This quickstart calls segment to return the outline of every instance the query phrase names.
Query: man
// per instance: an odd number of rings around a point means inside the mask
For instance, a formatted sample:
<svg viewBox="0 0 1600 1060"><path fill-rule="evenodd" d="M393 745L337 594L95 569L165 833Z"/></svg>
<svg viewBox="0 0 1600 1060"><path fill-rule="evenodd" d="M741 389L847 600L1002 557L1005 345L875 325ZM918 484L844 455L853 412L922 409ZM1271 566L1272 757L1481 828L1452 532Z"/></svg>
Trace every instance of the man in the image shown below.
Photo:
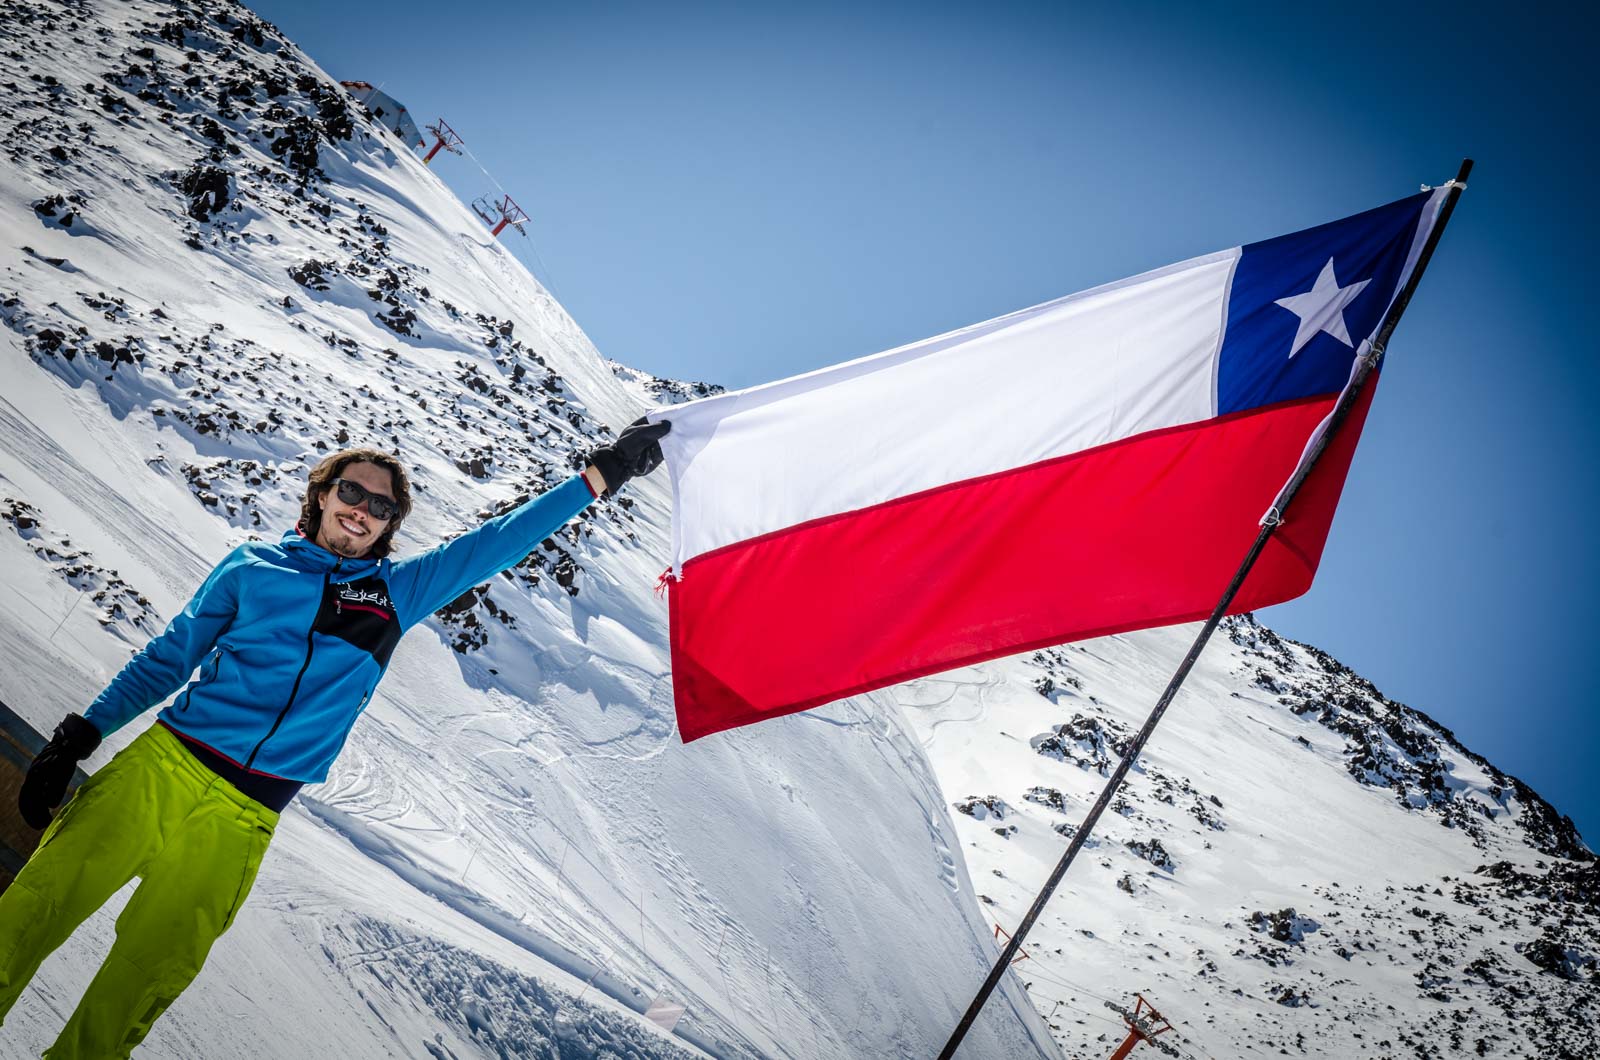
<svg viewBox="0 0 1600 1060"><path fill-rule="evenodd" d="M592 451L584 473L425 554L390 562L393 537L413 504L406 472L393 456L371 449L345 450L323 459L310 474L299 525L276 544L253 542L238 546L215 568L180 615L128 663L83 715L69 714L30 767L18 799L23 815L35 828L49 825L33 855L0 900L0 1021L46 957L90 914L134 875L143 880L117 922L117 941L46 1058L126 1057L199 971L215 939L229 927L250 889L281 812L303 784L321 782L370 697L404 631L477 584L510 567L595 499L658 467L668 423L647 425L640 419L609 445ZM52 822L48 810L60 803L75 766L110 734L176 690L199 666L199 673L144 732L87 781Z"/></svg>

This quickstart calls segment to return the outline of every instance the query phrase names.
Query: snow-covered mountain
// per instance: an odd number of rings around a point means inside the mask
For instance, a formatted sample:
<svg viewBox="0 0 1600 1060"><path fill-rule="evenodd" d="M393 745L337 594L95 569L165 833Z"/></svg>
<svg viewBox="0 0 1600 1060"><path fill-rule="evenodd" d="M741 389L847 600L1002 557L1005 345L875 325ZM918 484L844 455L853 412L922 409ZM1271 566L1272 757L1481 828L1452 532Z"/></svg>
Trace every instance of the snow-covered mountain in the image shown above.
<svg viewBox="0 0 1600 1060"><path fill-rule="evenodd" d="M1175 1025L1168 1039L1189 1056L1595 1057L1600 1047L1600 866L1566 818L1424 714L1394 702L1333 658L1241 616L1226 620L1032 933L1016 968L1070 1056L1107 1056L1126 1030L1106 1002L1129 1006L1140 991ZM965 857L990 920L1008 929L1019 921L1191 642L1195 626L1086 641L924 680L894 690L955 808Z"/></svg>
<svg viewBox="0 0 1600 1060"><path fill-rule="evenodd" d="M919 747L893 712L854 704L684 748L673 730L663 601L655 595L669 517L665 484L644 481L547 540L515 572L475 591L406 639L327 784L306 789L286 816L251 900L197 982L154 1029L141 1056L889 1056L935 1052L991 953L943 797ZM415 472L417 509L400 536L403 551L422 548L572 474L583 454L660 397L644 376L619 377L557 303L418 159L279 33L234 3L141 0L0 1L0 120L7 136L0 157L0 517L0 697L42 730L86 704L235 542L292 527L307 467L333 448L363 442L394 448ZM0 1054L35 1055L52 1039L103 954L123 892L46 965L0 1033ZM1018 984L987 1018L974 1055L1054 1055L1052 1040ZM687 1009L670 1036L640 1015L656 1002ZM133 734L121 732L88 764L98 766Z"/></svg>
<svg viewBox="0 0 1600 1060"><path fill-rule="evenodd" d="M286 815L250 902L200 978L149 1036L140 1056L924 1056L935 1054L998 951L992 930L1013 927L1194 632L1187 627L1104 639L970 668L683 746L673 731L664 606L651 590L665 562L669 506L664 482L645 480L546 541L515 572L467 595L408 637L327 784L306 789ZM230 2L168 0L0 0L0 174L0 697L43 730L89 700L234 543L291 526L307 468L342 444L386 445L415 469L418 509L400 535L402 551L422 548L570 475L584 452L650 405L691 400L717 388L658 379L602 358L567 314L433 174L277 31ZM1567 820L1422 714L1392 703L1333 659L1240 617L1215 639L1138 765L1117 813L1101 825L961 1053L967 1057L1106 1056L1123 1032L1107 1005L1142 991L1177 1027L1166 1039L1188 1056L1596 1056L1600 869ZM48 962L0 1032L0 1056L35 1055L52 1039L104 952L126 889ZM687 1008L671 1035L641 1015L655 1002Z"/></svg>

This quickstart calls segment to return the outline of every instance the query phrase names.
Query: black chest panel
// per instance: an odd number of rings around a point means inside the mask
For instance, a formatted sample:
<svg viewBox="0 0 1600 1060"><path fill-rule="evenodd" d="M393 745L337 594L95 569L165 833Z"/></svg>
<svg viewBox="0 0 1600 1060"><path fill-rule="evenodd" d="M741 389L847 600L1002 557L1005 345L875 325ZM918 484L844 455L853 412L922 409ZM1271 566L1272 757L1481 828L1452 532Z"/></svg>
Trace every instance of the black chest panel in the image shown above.
<svg viewBox="0 0 1600 1060"><path fill-rule="evenodd" d="M380 666L386 666L402 632L385 581L375 576L343 583L330 583L326 586L313 628L315 632L340 638L372 655Z"/></svg>

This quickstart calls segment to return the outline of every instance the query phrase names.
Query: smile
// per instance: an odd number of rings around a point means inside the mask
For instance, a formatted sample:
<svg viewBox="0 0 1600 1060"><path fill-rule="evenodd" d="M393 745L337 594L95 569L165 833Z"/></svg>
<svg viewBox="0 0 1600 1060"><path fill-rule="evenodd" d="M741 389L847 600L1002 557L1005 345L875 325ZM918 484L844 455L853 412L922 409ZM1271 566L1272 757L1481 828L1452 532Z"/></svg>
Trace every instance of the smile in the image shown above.
<svg viewBox="0 0 1600 1060"><path fill-rule="evenodd" d="M363 536L366 532L365 528L348 520L341 516L338 519L339 524L345 531L353 536Z"/></svg>

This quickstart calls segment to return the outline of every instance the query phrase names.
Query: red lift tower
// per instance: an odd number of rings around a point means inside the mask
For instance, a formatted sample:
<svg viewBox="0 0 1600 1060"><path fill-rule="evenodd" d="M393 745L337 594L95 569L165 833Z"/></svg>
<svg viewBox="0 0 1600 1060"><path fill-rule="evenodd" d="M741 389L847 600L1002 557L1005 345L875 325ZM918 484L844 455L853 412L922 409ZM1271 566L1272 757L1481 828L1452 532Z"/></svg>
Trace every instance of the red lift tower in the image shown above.
<svg viewBox="0 0 1600 1060"><path fill-rule="evenodd" d="M1179 1051L1170 1044L1157 1040L1157 1036L1173 1030L1171 1024L1143 998L1141 994L1136 994L1136 1004L1132 1010L1108 1001L1105 1006L1120 1014L1130 1030L1128 1035L1112 1055L1111 1060L1124 1060L1141 1041L1147 1043L1168 1055L1176 1057L1180 1055Z"/></svg>
<svg viewBox="0 0 1600 1060"><path fill-rule="evenodd" d="M529 218L511 198L508 193L500 199L495 201L482 196L472 202L473 208L485 222L493 226L491 235L497 237L509 225L515 227L519 234L526 236L525 225Z"/></svg>
<svg viewBox="0 0 1600 1060"><path fill-rule="evenodd" d="M994 925L994 936L997 941L1003 937L1008 943L1011 937L1010 933L1005 931L999 924ZM1031 957L1026 951L1019 948L1020 956L1015 958L1010 962L1013 966Z"/></svg>
<svg viewBox="0 0 1600 1060"><path fill-rule="evenodd" d="M435 142L423 159L425 164L430 163L435 154L442 148L458 155L462 153L460 149L463 141L441 117L433 124L426 127L428 132L435 137Z"/></svg>

